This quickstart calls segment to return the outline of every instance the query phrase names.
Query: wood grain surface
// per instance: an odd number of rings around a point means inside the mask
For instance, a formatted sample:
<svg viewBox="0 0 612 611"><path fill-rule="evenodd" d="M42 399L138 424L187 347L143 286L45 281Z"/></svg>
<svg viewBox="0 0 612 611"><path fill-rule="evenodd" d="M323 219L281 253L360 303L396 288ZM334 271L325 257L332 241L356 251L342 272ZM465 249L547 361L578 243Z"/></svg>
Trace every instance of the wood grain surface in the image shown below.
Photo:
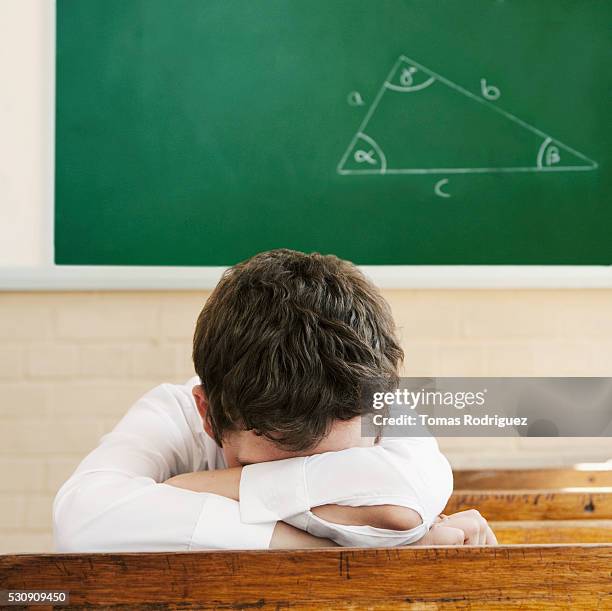
<svg viewBox="0 0 612 611"><path fill-rule="evenodd" d="M570 520L566 521L548 520L540 521L505 521L489 523L496 535L499 543L505 545L513 544L568 543L612 543L612 520Z"/></svg>
<svg viewBox="0 0 612 611"><path fill-rule="evenodd" d="M488 521L508 521L603 519L612 519L612 487L599 488L578 488L566 490L551 490L547 489L537 490L458 490L454 492L444 511L445 515L473 508L477 508Z"/></svg>
<svg viewBox="0 0 612 611"><path fill-rule="evenodd" d="M279 551L221 551L160 553L17 555L0 557L0 589L62 589L70 592L70 610L86 605L112 609L363 609L541 609L545 608L606 609L612 602L612 545L576 545L367 549L330 549Z"/></svg>
<svg viewBox="0 0 612 611"><path fill-rule="evenodd" d="M564 469L518 469L496 470L454 470L454 490L489 490L534 489L555 489L569 487L587 487L612 486L612 464L603 463L596 469L585 470L572 468Z"/></svg>

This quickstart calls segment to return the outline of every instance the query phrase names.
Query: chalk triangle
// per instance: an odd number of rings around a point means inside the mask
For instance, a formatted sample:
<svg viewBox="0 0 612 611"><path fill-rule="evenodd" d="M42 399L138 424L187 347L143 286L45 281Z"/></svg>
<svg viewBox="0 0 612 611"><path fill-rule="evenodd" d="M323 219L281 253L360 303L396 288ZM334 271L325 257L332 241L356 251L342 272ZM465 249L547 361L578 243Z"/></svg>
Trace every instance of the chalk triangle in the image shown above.
<svg viewBox="0 0 612 611"><path fill-rule="evenodd" d="M503 109L495 102L473 93L405 56L400 56L387 76L338 164L337 171L341 174L429 174L509 172L555 172L592 170L598 167L596 162Z"/></svg>

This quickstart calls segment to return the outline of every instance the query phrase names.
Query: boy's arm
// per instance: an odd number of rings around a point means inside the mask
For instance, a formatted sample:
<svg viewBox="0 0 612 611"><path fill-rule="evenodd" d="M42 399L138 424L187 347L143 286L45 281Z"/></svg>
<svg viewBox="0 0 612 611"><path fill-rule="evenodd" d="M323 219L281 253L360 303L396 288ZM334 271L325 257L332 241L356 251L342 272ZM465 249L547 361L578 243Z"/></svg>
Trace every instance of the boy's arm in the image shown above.
<svg viewBox="0 0 612 611"><path fill-rule="evenodd" d="M312 507L312 514L335 524L348 525L367 525L377 528L397 530L408 530L417 526L422 522L419 514L407 507L387 504L368 507L355 507L330 504ZM205 492L220 495L236 501L240 500L240 481L243 467L236 467L214 471L203 471L179 474L167 480L166 484L180 488L197 492Z"/></svg>
<svg viewBox="0 0 612 611"><path fill-rule="evenodd" d="M389 440L377 447L357 448L255 464L213 473L185 473L168 480L169 484L194 490L212 492L240 501L240 511L245 522L257 523L269 519L284 520L315 535L328 537L343 545L396 545L413 543L422 537L444 507L452 490L452 473L446 460L440 453L434 439L407 439Z"/></svg>
<svg viewBox="0 0 612 611"><path fill-rule="evenodd" d="M287 520L300 528L318 532L322 536L326 535L345 545L381 545L385 546L410 544L419 545L489 545L497 543L494 533L477 510L468 510L448 516L436 517L430 531L422 523L419 514L406 507L391 505L356 507L336 505L323 505ZM213 492L238 499L242 467L213 472L186 473L174 477L167 481L170 485L193 490ZM270 547L299 547L315 545L333 545L329 539L300 540L300 535L311 536L282 522L278 522ZM338 526L371 526L372 530L342 528Z"/></svg>
<svg viewBox="0 0 612 611"><path fill-rule="evenodd" d="M236 548L249 549L268 548L271 542L285 545L296 534L285 525L277 529L276 520L250 525L241 520L239 505L235 500L214 494L200 494L161 483L175 473L201 467L202 457L175 395L184 390L181 386L164 384L155 388L136 402L112 431L103 436L98 446L81 463L57 493L53 505L53 525L56 551L76 552L93 551L161 551L215 548ZM319 545L319 541L299 533L300 546Z"/></svg>
<svg viewBox="0 0 612 611"><path fill-rule="evenodd" d="M418 514L423 522L431 525L444 508L452 492L452 472L447 460L440 452L434 438L385 439L381 444L370 447L356 447L338 451L244 466L241 476L239 495L242 517L245 522L259 523L268 519L284 519L323 505L338 505L352 507L367 507L387 505L409 508Z"/></svg>
<svg viewBox="0 0 612 611"><path fill-rule="evenodd" d="M329 539L314 536L300 529L280 521L276 523L270 544L270 549L290 549L303 548L326 547L332 547L338 544Z"/></svg>

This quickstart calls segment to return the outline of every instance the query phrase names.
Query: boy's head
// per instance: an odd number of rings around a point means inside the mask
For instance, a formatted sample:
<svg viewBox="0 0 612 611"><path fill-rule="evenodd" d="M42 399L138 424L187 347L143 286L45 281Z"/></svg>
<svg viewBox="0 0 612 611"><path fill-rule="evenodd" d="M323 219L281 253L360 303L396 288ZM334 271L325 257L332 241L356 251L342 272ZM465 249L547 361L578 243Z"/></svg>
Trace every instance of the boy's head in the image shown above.
<svg viewBox="0 0 612 611"><path fill-rule="evenodd" d="M360 444L359 416L367 409L360 397L367 388L395 383L403 353L396 338L390 308L376 289L353 264L330 255L308 254L286 249L279 249L259 254L228 269L206 302L198 318L193 343L193 361L202 385L194 387L194 395L208 433L223 447L230 466L243 462L258 462L293 455L338 449Z"/></svg>

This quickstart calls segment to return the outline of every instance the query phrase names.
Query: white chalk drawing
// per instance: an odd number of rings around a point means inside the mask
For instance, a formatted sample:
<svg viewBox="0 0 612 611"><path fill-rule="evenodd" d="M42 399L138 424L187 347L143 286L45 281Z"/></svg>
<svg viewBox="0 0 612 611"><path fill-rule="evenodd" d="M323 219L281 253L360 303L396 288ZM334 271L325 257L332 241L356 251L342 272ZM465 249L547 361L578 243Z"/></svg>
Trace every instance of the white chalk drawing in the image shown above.
<svg viewBox="0 0 612 611"><path fill-rule="evenodd" d="M447 192L442 189L448 184L449 180L445 178L440 180L435 184L434 189L435 194L439 196L440 197L446 198L450 198L452 196Z"/></svg>
<svg viewBox="0 0 612 611"><path fill-rule="evenodd" d="M481 80L481 90L488 95L480 96L473 93L403 55L398 58L368 109L360 125L341 158L336 171L342 175L367 174L379 175L400 174L447 174L586 171L597 169L598 163L493 103L499 96L499 89ZM435 193L441 197L451 196L442 188L449 182L445 179L436 183ZM475 134L462 131L462 125L477 125L481 131ZM505 137L508 151L518 151L521 158L517 163L503 147ZM418 150L418 138L414 138L415 132L427 144L426 151ZM450 162L445 158L450 150L461 162ZM430 141L428 129L432 129L432 137Z"/></svg>
<svg viewBox="0 0 612 611"><path fill-rule="evenodd" d="M363 106L365 103L359 91L351 91L347 96L347 103L352 106Z"/></svg>
<svg viewBox="0 0 612 611"><path fill-rule="evenodd" d="M377 168L376 172L381 173L385 173L387 168L386 159L384 154L375 141L365 134L359 132L354 138L355 145L353 155L354 161L359 164L364 163Z"/></svg>
<svg viewBox="0 0 612 611"><path fill-rule="evenodd" d="M491 85L487 83L486 79L482 78L480 82L481 84L481 92L482 96L488 100L494 101L500 98L501 92L499 88L495 86Z"/></svg>

